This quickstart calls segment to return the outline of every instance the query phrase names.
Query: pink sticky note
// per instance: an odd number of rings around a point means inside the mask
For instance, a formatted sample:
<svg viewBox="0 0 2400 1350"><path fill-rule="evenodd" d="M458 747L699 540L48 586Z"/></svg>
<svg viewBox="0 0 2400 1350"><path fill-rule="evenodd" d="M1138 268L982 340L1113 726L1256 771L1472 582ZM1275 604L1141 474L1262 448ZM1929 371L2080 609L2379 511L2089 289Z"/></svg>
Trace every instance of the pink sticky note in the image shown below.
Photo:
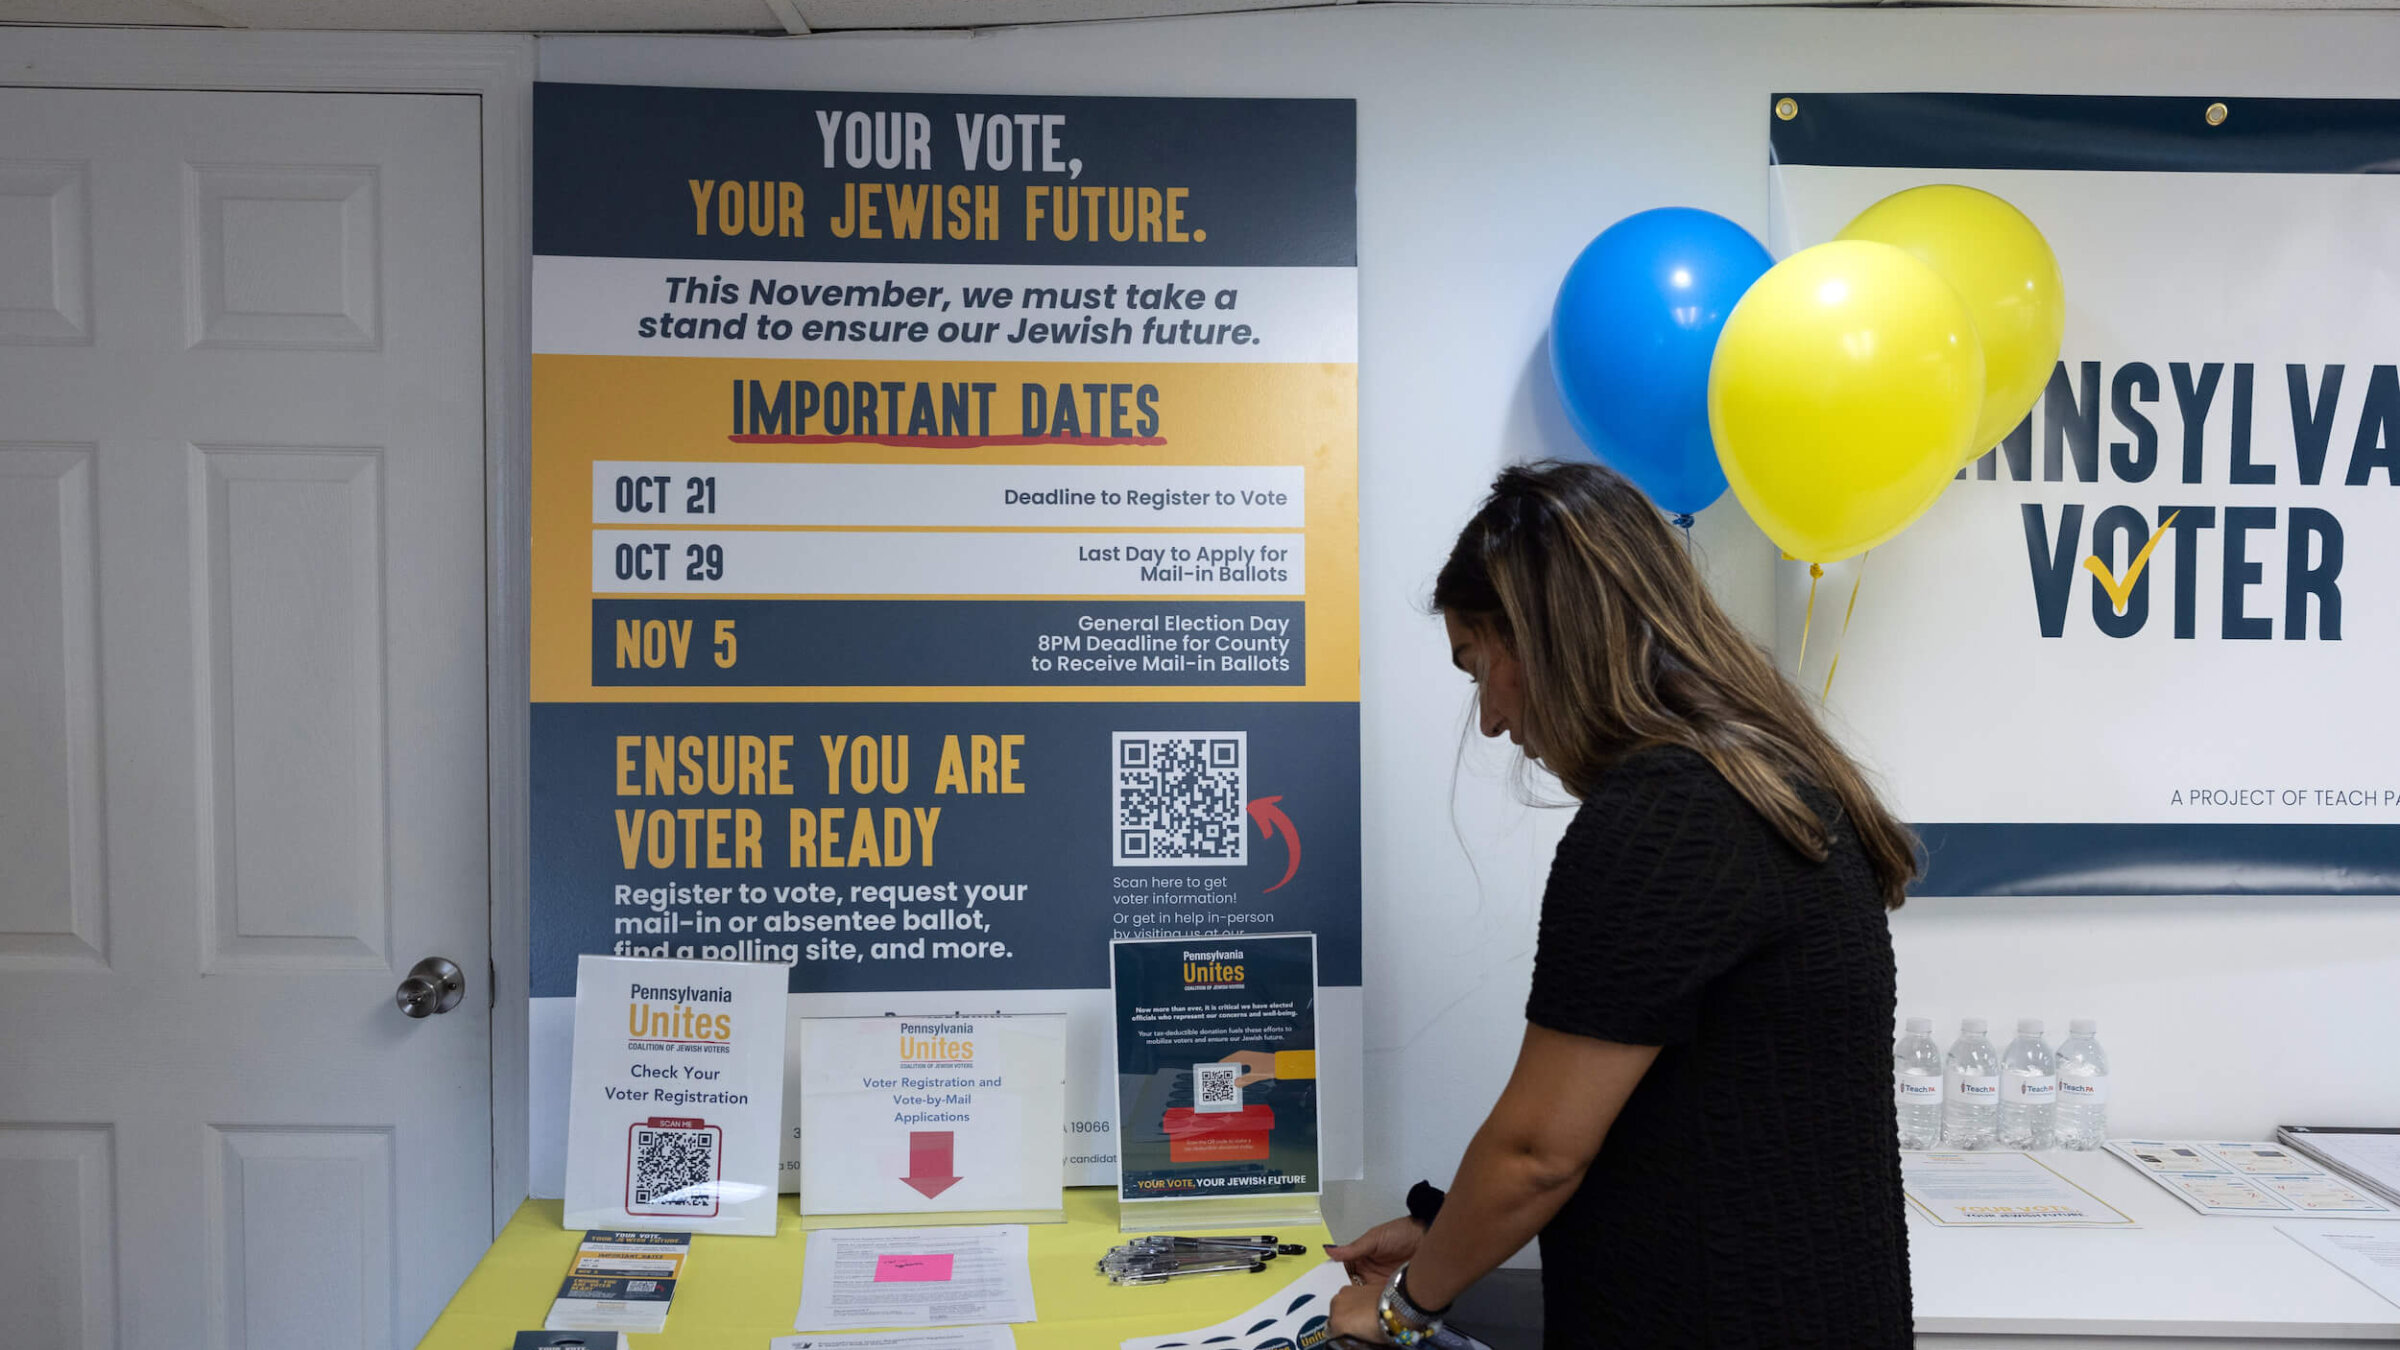
<svg viewBox="0 0 2400 1350"><path fill-rule="evenodd" d="M949 1254L900 1255L886 1254L878 1257L874 1278L875 1282L943 1282L952 1279L954 1256Z"/></svg>

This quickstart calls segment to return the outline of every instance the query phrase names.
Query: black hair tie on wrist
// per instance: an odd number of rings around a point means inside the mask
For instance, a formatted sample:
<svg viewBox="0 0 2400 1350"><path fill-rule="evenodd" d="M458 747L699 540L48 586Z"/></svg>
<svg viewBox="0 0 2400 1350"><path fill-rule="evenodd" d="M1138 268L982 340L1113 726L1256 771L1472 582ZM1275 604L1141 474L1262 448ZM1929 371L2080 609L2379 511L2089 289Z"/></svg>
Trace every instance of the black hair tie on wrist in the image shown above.
<svg viewBox="0 0 2400 1350"><path fill-rule="evenodd" d="M1430 1229L1446 1198L1446 1193L1429 1182L1420 1180L1409 1190L1406 1200L1406 1208L1408 1216Z"/></svg>

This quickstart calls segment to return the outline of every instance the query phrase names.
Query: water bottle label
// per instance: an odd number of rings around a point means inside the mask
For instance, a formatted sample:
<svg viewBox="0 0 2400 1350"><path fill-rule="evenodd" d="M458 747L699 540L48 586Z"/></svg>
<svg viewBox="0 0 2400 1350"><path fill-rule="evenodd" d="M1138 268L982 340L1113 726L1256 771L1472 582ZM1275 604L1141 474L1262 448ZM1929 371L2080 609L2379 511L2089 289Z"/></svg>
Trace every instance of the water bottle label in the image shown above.
<svg viewBox="0 0 2400 1350"><path fill-rule="evenodd" d="M2109 1079L2103 1078L2080 1079L2062 1076L2057 1083L2061 1100L2080 1104L2097 1105L2105 1103L2108 1098Z"/></svg>
<svg viewBox="0 0 2400 1350"><path fill-rule="evenodd" d="M1971 1105L1997 1105L1999 1095L1998 1078L1994 1075L1970 1075L1954 1072L1948 1075L1950 1097Z"/></svg>
<svg viewBox="0 0 2400 1350"><path fill-rule="evenodd" d="M2006 1098L2010 1102L2031 1105L2044 1105L2055 1101L2058 1079L2053 1075L2024 1075L2012 1073L2005 1078Z"/></svg>
<svg viewBox="0 0 2400 1350"><path fill-rule="evenodd" d="M1895 1101L1898 1106L1917 1106L1938 1105L1941 1098L1941 1084L1939 1080L1929 1076L1915 1076L1894 1072Z"/></svg>

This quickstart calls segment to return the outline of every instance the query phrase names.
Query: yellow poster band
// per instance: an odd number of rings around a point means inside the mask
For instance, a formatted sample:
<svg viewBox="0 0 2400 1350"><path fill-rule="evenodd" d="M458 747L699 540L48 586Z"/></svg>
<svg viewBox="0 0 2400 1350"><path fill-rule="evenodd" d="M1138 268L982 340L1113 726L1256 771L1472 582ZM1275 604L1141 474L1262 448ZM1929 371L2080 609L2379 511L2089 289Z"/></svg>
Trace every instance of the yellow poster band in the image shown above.
<svg viewBox="0 0 2400 1350"><path fill-rule="evenodd" d="M1313 1050L1278 1051L1274 1053L1274 1077L1280 1080L1316 1079L1316 1054Z"/></svg>

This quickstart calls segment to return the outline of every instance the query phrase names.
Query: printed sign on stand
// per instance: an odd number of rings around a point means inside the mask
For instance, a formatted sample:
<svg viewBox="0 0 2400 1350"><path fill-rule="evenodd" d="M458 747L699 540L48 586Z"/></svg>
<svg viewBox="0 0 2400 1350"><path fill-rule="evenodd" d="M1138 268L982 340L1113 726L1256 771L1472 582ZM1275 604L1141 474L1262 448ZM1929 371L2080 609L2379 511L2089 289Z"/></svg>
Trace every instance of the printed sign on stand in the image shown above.
<svg viewBox="0 0 2400 1350"><path fill-rule="evenodd" d="M801 1021L801 1209L806 1216L986 1211L1062 1212L1066 1061L1065 1015L807 1018Z"/></svg>
<svg viewBox="0 0 2400 1350"><path fill-rule="evenodd" d="M1111 946L1119 1095L1120 1201L1127 1202L1313 1197L1321 1190L1317 1123L1314 935L1126 940Z"/></svg>
<svg viewBox="0 0 2400 1350"><path fill-rule="evenodd" d="M787 969L779 964L582 956L578 964L564 1215L567 1228L628 1228L759 1235L775 1232Z"/></svg>

